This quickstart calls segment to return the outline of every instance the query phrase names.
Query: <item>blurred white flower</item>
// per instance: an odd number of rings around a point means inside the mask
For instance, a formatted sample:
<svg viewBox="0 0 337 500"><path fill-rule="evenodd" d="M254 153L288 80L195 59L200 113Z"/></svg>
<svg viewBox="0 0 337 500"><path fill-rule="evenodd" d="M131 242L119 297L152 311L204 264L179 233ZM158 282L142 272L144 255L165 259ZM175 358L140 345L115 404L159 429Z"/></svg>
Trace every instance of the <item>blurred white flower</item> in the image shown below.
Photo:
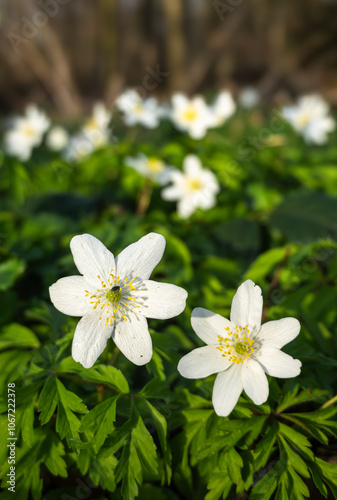
<svg viewBox="0 0 337 500"><path fill-rule="evenodd" d="M236 110L236 105L234 99L229 91L221 91L217 96L213 104L210 109L213 115L214 122L213 127L221 126Z"/></svg>
<svg viewBox="0 0 337 500"><path fill-rule="evenodd" d="M241 107L246 109L250 109L254 107L258 104L260 100L260 96L258 90L254 87L246 87L241 90L238 97L238 101Z"/></svg>
<svg viewBox="0 0 337 500"><path fill-rule="evenodd" d="M72 347L72 357L86 368L90 368L105 349L108 339L112 338L119 349L130 361L139 366L148 363L152 356L152 343L146 318L167 319L178 315L185 309L187 292L178 286L149 280L150 275L163 256L165 245L165 239L161 234L151 233L126 248L116 257L96 238L88 234L76 236L72 239L70 244L75 263L81 275L62 278L52 285L49 290L51 299L56 308L65 314L82 317L76 326Z"/></svg>
<svg viewBox="0 0 337 500"><path fill-rule="evenodd" d="M170 181L172 181L172 185L165 188L162 192L163 199L169 201L178 201L177 210L181 217L186 218L192 215L199 207L205 210L212 208L216 203L216 195L220 189L216 176L208 169L204 169L199 158L194 155L189 155L185 157L183 164L183 172L177 169L170 173Z"/></svg>
<svg viewBox="0 0 337 500"><path fill-rule="evenodd" d="M46 144L49 148L50 149L54 151L59 151L63 150L66 146L68 142L69 136L67 132L63 127L59 126L54 126L54 127L50 129L46 138Z"/></svg>
<svg viewBox="0 0 337 500"><path fill-rule="evenodd" d="M180 93L178 93L173 95L172 100L172 104L171 119L174 125L181 131L186 131L193 139L200 139L204 137L208 129L214 125L214 115L201 96L197 96L191 99Z"/></svg>
<svg viewBox="0 0 337 500"><path fill-rule="evenodd" d="M109 127L109 122L111 121L112 115L111 111L108 110L103 103L96 103L93 109L93 112L91 116L84 124L82 128L82 132L92 144L94 149L101 147L108 143L111 133Z"/></svg>
<svg viewBox="0 0 337 500"><path fill-rule="evenodd" d="M142 98L136 90L129 89L127 90L117 98L115 104L118 110L124 113L124 123L128 126L133 126L139 123L140 124L148 128L156 128L159 124L159 120L162 115L162 110L158 105L156 98L148 98L144 100Z"/></svg>
<svg viewBox="0 0 337 500"><path fill-rule="evenodd" d="M178 371L186 378L202 378L217 373L213 389L213 405L216 412L219 416L228 416L235 406L243 389L256 405L264 404L268 397L269 389L266 374L280 378L291 378L300 374L301 362L280 350L283 346L291 341L299 334L300 325L297 319L290 317L268 322L261 326L263 301L260 287L256 286L251 280L247 280L238 289L233 299L229 320L204 308L197 308L192 311L191 323L194 330L200 339L208 345L196 349L183 357L178 364Z"/></svg>
<svg viewBox="0 0 337 500"><path fill-rule="evenodd" d="M301 133L307 143L312 143L321 145L327 142L327 134L335 129L335 122L331 116L328 116L329 112L329 108L328 105L321 96L314 94L300 97L296 105L286 106L282 109L281 114L293 127L297 132Z"/></svg>
<svg viewBox="0 0 337 500"><path fill-rule="evenodd" d="M30 158L33 148L41 143L45 132L46 132L50 125L50 121L44 111L39 110L35 105L29 105L26 109L24 116L18 116L13 119L12 124L12 128L5 133L4 140L5 151L9 154L14 156L24 161Z"/></svg>
<svg viewBox="0 0 337 500"><path fill-rule="evenodd" d="M138 172L161 185L163 185L170 181L170 176L173 171L178 170L173 167L168 166L161 160L157 158L153 157L148 157L144 154L140 154L136 157L125 157L124 164L131 167Z"/></svg>
<svg viewBox="0 0 337 500"><path fill-rule="evenodd" d="M73 161L78 162L82 160L91 154L95 149L93 144L83 133L79 133L70 137L68 144L64 152L64 158L68 161Z"/></svg>

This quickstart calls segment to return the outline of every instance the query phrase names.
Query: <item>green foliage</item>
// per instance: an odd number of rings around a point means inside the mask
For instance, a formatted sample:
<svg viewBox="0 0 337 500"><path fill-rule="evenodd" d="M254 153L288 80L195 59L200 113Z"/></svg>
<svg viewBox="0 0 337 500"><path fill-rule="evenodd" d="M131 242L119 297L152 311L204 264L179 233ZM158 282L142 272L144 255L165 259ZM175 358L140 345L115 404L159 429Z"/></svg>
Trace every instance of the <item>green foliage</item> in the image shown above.
<svg viewBox="0 0 337 500"><path fill-rule="evenodd" d="M71 164L40 147L25 165L5 156L0 168L1 224L0 243L0 421L1 443L8 439L7 383L15 383L16 411L16 497L25 500L72 500L76 498L170 500L184 499L207 500L247 498L254 500L324 498L337 498L336 448L337 316L337 199L336 149L331 144L327 147L309 147L289 129L278 135L284 146L272 146L273 133L258 149L251 148L251 158L240 156L240 145L258 135L265 116L257 109L252 114L240 112L228 124L197 142L171 129L167 123L156 131L130 130L127 135L120 123L116 128L117 142L97 151L78 164ZM61 314L51 305L47 288L61 277L78 274L68 246L74 234L93 233L116 255L126 246L153 230L166 236L166 250L151 279L183 286L189 293L185 312L169 321L148 320L154 348L152 360L144 367L133 366L115 347L112 340L93 368L85 369L71 357L71 344L78 319ZM212 402L213 376L201 381L183 379L176 370L180 357L202 343L191 330L190 317L193 307L205 307L229 318L231 301L238 285L248 277L262 287L264 298L264 322L294 315L301 321L301 334L283 350L302 361L302 373L296 380L269 380L270 392L268 402L257 407L243 394L231 415L223 419L214 413ZM185 154L194 153L218 176L221 187L216 206L208 211L199 210L186 221L177 216L175 203L162 200L159 186L153 185L146 213L140 209L140 199L148 194L145 179L124 164L124 158L141 152L156 157L180 168ZM6 483L10 466L6 446L0 448L2 499L14 498Z"/></svg>

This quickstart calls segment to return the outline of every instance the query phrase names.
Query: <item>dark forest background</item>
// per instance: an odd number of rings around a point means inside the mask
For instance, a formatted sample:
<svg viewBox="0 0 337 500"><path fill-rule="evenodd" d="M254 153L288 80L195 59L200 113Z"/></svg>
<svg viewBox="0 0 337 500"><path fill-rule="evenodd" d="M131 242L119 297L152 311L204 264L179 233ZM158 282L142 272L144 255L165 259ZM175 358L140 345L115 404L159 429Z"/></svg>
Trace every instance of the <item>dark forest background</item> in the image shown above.
<svg viewBox="0 0 337 500"><path fill-rule="evenodd" d="M2 0L0 4L0 24L1 36L0 109L3 114L21 110L29 102L35 102L49 111L52 115L71 120L88 111L94 101L100 99L111 105L116 96L127 87L143 87L143 94L165 97L178 90L191 94L212 91L226 86L236 94L243 86L255 85L266 101L281 102L300 93L317 91L333 103L337 103L337 2L330 0L227 0L114 0ZM157 73L157 83L153 75Z"/></svg>

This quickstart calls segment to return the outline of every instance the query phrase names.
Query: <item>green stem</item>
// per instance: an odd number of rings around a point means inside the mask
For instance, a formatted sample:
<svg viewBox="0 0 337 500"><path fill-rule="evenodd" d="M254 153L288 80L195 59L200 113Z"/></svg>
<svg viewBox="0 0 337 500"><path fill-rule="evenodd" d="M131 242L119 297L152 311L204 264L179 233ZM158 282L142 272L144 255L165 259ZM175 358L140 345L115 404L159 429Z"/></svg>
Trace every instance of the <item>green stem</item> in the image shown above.
<svg viewBox="0 0 337 500"><path fill-rule="evenodd" d="M333 404L337 402L337 395L336 395L322 405L320 408L321 411L321 409L325 409L327 408Z"/></svg>

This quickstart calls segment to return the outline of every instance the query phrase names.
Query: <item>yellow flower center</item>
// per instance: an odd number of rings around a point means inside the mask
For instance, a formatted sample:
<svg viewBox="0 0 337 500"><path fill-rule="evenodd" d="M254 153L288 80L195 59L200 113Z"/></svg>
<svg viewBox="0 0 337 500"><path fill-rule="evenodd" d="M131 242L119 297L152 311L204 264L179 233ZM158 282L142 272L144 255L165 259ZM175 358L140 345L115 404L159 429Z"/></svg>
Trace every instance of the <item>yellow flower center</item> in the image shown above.
<svg viewBox="0 0 337 500"><path fill-rule="evenodd" d="M215 347L221 352L222 357L228 357L228 360L236 363L237 364L242 363L251 356L254 351L252 346L255 341L246 335L249 334L248 326L243 327L243 328L236 325L236 330L233 334L228 326L225 328L227 337L225 337L218 335L219 346Z"/></svg>
<svg viewBox="0 0 337 500"><path fill-rule="evenodd" d="M26 125L23 129L23 133L27 136L33 136L35 133L35 131L33 127L29 125Z"/></svg>
<svg viewBox="0 0 337 500"><path fill-rule="evenodd" d="M297 121L299 125L303 127L307 125L311 120L311 114L307 112L299 116Z"/></svg>
<svg viewBox="0 0 337 500"><path fill-rule="evenodd" d="M190 106L184 111L183 115L183 119L188 122L192 122L197 118L198 114L197 110L193 107L195 106Z"/></svg>
<svg viewBox="0 0 337 500"><path fill-rule="evenodd" d="M153 173L159 173L163 171L164 167L164 163L161 161L155 158L148 158L147 162L147 166L149 170Z"/></svg>
<svg viewBox="0 0 337 500"><path fill-rule="evenodd" d="M201 181L199 179L195 178L188 180L188 188L192 191L197 191L201 189L202 185Z"/></svg>
<svg viewBox="0 0 337 500"><path fill-rule="evenodd" d="M98 124L96 119L92 117L85 122L85 126L84 127L91 130L95 130L95 129L99 128Z"/></svg>
<svg viewBox="0 0 337 500"><path fill-rule="evenodd" d="M139 104L136 104L134 108L134 112L135 114L139 114L143 113L144 109L143 104L141 103L137 103Z"/></svg>
<svg viewBox="0 0 337 500"><path fill-rule="evenodd" d="M87 290L85 290L85 297L90 297L90 303L94 309L100 308L102 310L102 314L99 319L105 318L105 327L119 319L117 316L121 316L127 322L127 318L125 312L134 308L139 308L140 306L136 304L136 298L132 296L132 293L135 289L133 283L137 276L131 279L125 278L123 282L119 276L115 277L111 270L107 282L104 282L98 274L97 278L101 281L101 288L97 289L97 293L92 294Z"/></svg>

